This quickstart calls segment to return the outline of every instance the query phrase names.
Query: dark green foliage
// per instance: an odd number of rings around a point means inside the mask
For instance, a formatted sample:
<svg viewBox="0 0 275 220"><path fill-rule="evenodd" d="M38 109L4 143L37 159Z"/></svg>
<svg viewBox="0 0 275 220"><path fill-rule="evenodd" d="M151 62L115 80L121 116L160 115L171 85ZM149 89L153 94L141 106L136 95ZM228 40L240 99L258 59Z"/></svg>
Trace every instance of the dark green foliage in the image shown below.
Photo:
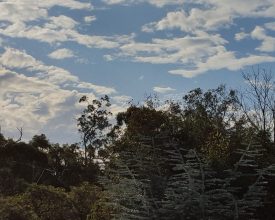
<svg viewBox="0 0 275 220"><path fill-rule="evenodd" d="M22 142L18 143L12 142L8 142L8 143L3 146L5 147L0 147L0 161L1 167L7 167L12 170L13 175L14 175L27 181L28 182L33 182L34 180L34 176L39 170L34 168L37 167L46 167L48 163L48 159L46 153L42 152L30 145Z"/></svg>
<svg viewBox="0 0 275 220"><path fill-rule="evenodd" d="M72 201L64 191L64 190L56 188L49 186L44 186L32 185L29 189L24 195L26 201L30 204L34 211L41 220L50 220L54 219L59 220L76 220L80 219L79 213L77 211Z"/></svg>
<svg viewBox="0 0 275 220"><path fill-rule="evenodd" d="M22 179L15 177L11 169L9 168L1 168L0 171L0 196L9 196L18 194L24 192L27 187L27 183Z"/></svg>
<svg viewBox="0 0 275 220"><path fill-rule="evenodd" d="M8 197L4 198L0 197L0 220L38 220L40 219L36 214L33 209L30 203L26 202L24 196L16 196L12 197Z"/></svg>
<svg viewBox="0 0 275 220"><path fill-rule="evenodd" d="M33 136L32 140L30 142L31 145L36 148L42 150L48 150L52 147L51 146L45 134L40 134L42 135L37 135Z"/></svg>
<svg viewBox="0 0 275 220"><path fill-rule="evenodd" d="M69 192L70 197L73 202L75 207L78 211L81 220L86 220L88 215L89 216L90 216L90 212L92 208L100 197L101 196L101 192L102 190L98 187L87 182L83 182L80 186L76 187L73 187L70 193Z"/></svg>

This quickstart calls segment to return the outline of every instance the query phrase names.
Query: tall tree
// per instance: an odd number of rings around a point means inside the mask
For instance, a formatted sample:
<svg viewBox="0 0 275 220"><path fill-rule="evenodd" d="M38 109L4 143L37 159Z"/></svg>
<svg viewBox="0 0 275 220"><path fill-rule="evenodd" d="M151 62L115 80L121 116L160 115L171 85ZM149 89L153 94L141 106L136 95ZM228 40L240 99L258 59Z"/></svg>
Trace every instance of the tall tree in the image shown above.
<svg viewBox="0 0 275 220"><path fill-rule="evenodd" d="M98 100L95 99L90 103L87 97L83 96L78 102L86 102L88 106L84 110L81 116L77 119L78 123L79 130L82 135L82 139L84 147L85 161L86 166L89 158L91 163L93 161L96 151L103 147L103 146L107 141L106 136L107 132L107 128L110 128L109 118L112 114L108 109L111 105L110 101L107 95Z"/></svg>
<svg viewBox="0 0 275 220"><path fill-rule="evenodd" d="M258 131L262 139L269 139L269 135L273 132L273 140L275 137L275 85L274 76L271 71L258 67L257 69L253 68L249 71L246 72L242 72L243 77L246 82L248 86L241 94L240 100L241 106L245 114L251 125L255 127Z"/></svg>

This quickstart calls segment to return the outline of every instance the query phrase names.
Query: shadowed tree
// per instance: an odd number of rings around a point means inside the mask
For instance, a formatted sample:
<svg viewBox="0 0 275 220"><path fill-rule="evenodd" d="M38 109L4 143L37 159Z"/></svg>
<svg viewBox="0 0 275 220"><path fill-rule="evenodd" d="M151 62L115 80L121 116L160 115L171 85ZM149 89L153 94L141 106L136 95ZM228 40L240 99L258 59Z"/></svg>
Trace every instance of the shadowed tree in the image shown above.
<svg viewBox="0 0 275 220"><path fill-rule="evenodd" d="M47 152L51 146L51 145L45 134L40 134L42 135L34 135L31 141L30 142L31 145L36 148L42 150L46 150Z"/></svg>

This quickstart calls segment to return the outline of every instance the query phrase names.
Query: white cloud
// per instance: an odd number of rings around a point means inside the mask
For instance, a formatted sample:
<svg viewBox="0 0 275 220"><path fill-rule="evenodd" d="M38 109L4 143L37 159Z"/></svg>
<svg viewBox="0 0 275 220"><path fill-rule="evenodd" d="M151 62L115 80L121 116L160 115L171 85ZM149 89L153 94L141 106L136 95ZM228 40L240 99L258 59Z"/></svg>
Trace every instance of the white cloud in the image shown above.
<svg viewBox="0 0 275 220"><path fill-rule="evenodd" d="M75 56L72 50L67 49L65 48L61 48L63 49L59 49L54 51L48 55L50 58L55 59L62 59L75 57Z"/></svg>
<svg viewBox="0 0 275 220"><path fill-rule="evenodd" d="M250 36L248 35L250 34L243 32L238 32L240 33L236 33L235 36L235 40L240 41Z"/></svg>
<svg viewBox="0 0 275 220"><path fill-rule="evenodd" d="M25 51L20 51L16 49L12 48L6 48L5 52L1 55L0 60L0 64L3 65L8 68L30 68L37 65L39 63L33 57L25 53Z"/></svg>
<svg viewBox="0 0 275 220"><path fill-rule="evenodd" d="M113 61L114 59L115 58L111 55L107 54L102 56L104 57L103 58L107 61Z"/></svg>
<svg viewBox="0 0 275 220"><path fill-rule="evenodd" d="M45 24L45 27L53 30L57 29L57 30L61 28L64 29L71 29L75 28L75 27L78 23L73 19L69 17L62 15L58 16L54 16L49 18L50 22Z"/></svg>
<svg viewBox="0 0 275 220"><path fill-rule="evenodd" d="M111 88L103 86L99 86L91 83L85 82L81 82L78 77L74 75L65 69L54 66L47 66L42 62L37 60L33 57L25 52L26 51L22 51L12 48L6 48L5 52L1 55L0 60L0 64L7 68L11 69L15 68L20 69L25 69L32 72L36 74L35 76L39 79L51 84L71 88L76 88L92 90L99 94L111 94L116 92L115 88Z"/></svg>
<svg viewBox="0 0 275 220"><path fill-rule="evenodd" d="M204 60L207 57L212 55L216 53L218 47L223 45L228 42L219 35L210 35L204 32L200 32L197 36L186 36L181 38L163 39L155 38L157 39L152 39L152 43L143 43L133 42L124 45L120 48L123 55L127 57L132 56L134 60L139 62L158 63L187 63Z"/></svg>
<svg viewBox="0 0 275 220"><path fill-rule="evenodd" d="M104 0L102 1L109 5L120 4L126 5L142 3L148 3L157 7L162 7L166 5L179 5L184 3L186 1L184 0Z"/></svg>
<svg viewBox="0 0 275 220"><path fill-rule="evenodd" d="M168 12L166 16L160 20L155 22L152 22L143 26L142 30L146 32L151 32L157 30L166 30L173 29L177 28L185 32L194 32L198 30L211 31L230 26L230 25L234 24L234 20L237 18L250 17L275 17L275 7L274 0L245 0L241 1L237 0L227 0L223 1L217 0L186 0L181 2L182 8L181 10L174 11ZM187 6L192 3L191 10Z"/></svg>
<svg viewBox="0 0 275 220"><path fill-rule="evenodd" d="M27 0L21 1L23 0L5 0L0 2L0 20L9 21L13 23L20 21L22 22L31 21L48 17L48 13L47 10L55 6L59 6L68 8L73 9L83 9L90 10L94 7L89 3L83 3L78 1L72 0L49 0L45 1Z"/></svg>
<svg viewBox="0 0 275 220"><path fill-rule="evenodd" d="M166 17L157 22L153 22L143 26L142 30L146 32L151 32L155 30L160 30L173 29L177 28L185 32L193 32L197 30L215 30L223 25L232 23L232 18L229 16L224 16L221 11L211 10L206 11L196 8L192 8L188 14L184 10L172 12L167 13Z"/></svg>
<svg viewBox="0 0 275 220"><path fill-rule="evenodd" d="M185 36L180 38L166 39L152 39L151 43L132 42L121 47L121 54L117 54L116 56L132 57L135 62L143 62L155 64L175 64L183 66L180 69L170 70L170 74L178 74L187 77L193 77L211 70L227 69L234 71L248 65L259 64L265 62L274 62L275 57L270 55L262 54L243 54L228 50L226 46L230 43L222 38L217 32L222 28L227 28L233 25L236 19L245 18L275 18L275 7L274 0L246 0L242 1L234 0L227 0L223 1L217 0L185 0L179 9L167 13L165 17L157 21L146 24L141 28L143 32L165 31L169 34L169 30L178 29L184 32ZM261 45L256 50L263 52L275 52L275 38L267 35L265 29L257 26L251 34L243 31L235 34L235 40L239 41L250 37L261 41ZM264 26L271 31L274 27L274 23L269 23Z"/></svg>
<svg viewBox="0 0 275 220"><path fill-rule="evenodd" d="M100 86L90 83L84 82L78 82L76 86L77 88L86 89L91 89L95 91L96 91L96 93L103 95L107 94L107 95L111 94L116 93L116 90L115 89L110 87Z"/></svg>
<svg viewBox="0 0 275 220"><path fill-rule="evenodd" d="M211 70L229 69L227 70L237 71L246 66L263 63L264 62L275 62L275 57L266 55L257 55L253 54L242 56L237 56L235 52L227 50L225 46L229 43L218 34L209 34L205 32L196 32L196 36L186 36L181 38L165 39L152 39L152 43L146 43L132 42L121 47L121 53L113 56L122 56L126 58L131 58L136 62L142 62L156 64L177 64L182 66L182 68L168 71L170 73L179 75L190 78L204 73ZM258 37L264 36L261 31L257 31L253 34Z"/></svg>
<svg viewBox="0 0 275 220"><path fill-rule="evenodd" d="M230 52L225 50L221 48L221 50L215 55L210 57L204 62L198 62L194 68L190 70L183 69L173 70L169 71L169 73L177 75L180 75L187 78L191 78L199 75L211 70L216 70L225 69L233 71L238 71L244 67L253 65L265 62L267 63L270 62L275 62L275 57L264 55L250 55L245 57L237 58L234 53L235 52Z"/></svg>
<svg viewBox="0 0 275 220"><path fill-rule="evenodd" d="M165 87L155 86L157 87L153 87L153 91L160 93L166 93L175 91L176 90L170 87Z"/></svg>
<svg viewBox="0 0 275 220"><path fill-rule="evenodd" d="M79 23L70 17L65 15L53 16L49 16L48 11L51 8L55 6L60 6L72 9L79 9L88 10L92 9L92 5L88 3L83 3L72 0L63 1L59 0L40 1L30 0L23 1L17 0L0 2L0 21L7 22L2 26L0 28L0 34L13 38L25 38L53 44L53 43L74 42L88 47L103 48L114 48L119 47L121 43L120 38L125 39L125 36L106 36L88 35L80 33L78 30ZM89 21L96 18L93 16L84 17L85 21ZM35 20L34 24L28 23Z"/></svg>
<svg viewBox="0 0 275 220"><path fill-rule="evenodd" d="M111 97L111 101L113 104L112 103L111 109L110 109L113 115L114 116L118 114L120 112L126 111L126 110L129 106L129 102L131 102L132 98L132 97L124 95L120 96L115 96Z"/></svg>
<svg viewBox="0 0 275 220"><path fill-rule="evenodd" d="M268 29L273 30L271 31L275 31L275 22L268 22L270 23L266 23L264 26Z"/></svg>
<svg viewBox="0 0 275 220"><path fill-rule="evenodd" d="M97 18L94 16L86 16L85 15L84 20L86 23L90 23L96 20Z"/></svg>
<svg viewBox="0 0 275 220"><path fill-rule="evenodd" d="M80 109L77 100L81 97L81 93L74 91L65 90L56 85L48 83L36 77L28 77L22 74L10 71L2 67L0 69L0 103L1 109L0 122L4 131L12 133L17 127L22 127L24 132L24 137L28 139L33 135L41 132L50 120L63 117L63 121L59 121L56 123L63 123L66 121L64 117L69 112L72 118ZM62 132L73 132L67 127ZM51 128L58 133L60 132L53 127ZM73 103L70 103L69 100L73 100ZM76 132L75 127L74 130Z"/></svg>
<svg viewBox="0 0 275 220"><path fill-rule="evenodd" d="M71 28L76 24L70 22L62 19L65 24L63 25L59 24L56 20L61 18L53 18L48 22L41 26L35 25L37 26L28 26L21 22L17 22L10 25L5 28L0 29L0 34L11 37L16 38L24 38L41 41L42 42L50 43L71 42L75 42L81 45L84 45L88 47L105 48L114 48L120 45L117 41L118 37L94 36L82 34L75 30L75 28Z"/></svg>
<svg viewBox="0 0 275 220"><path fill-rule="evenodd" d="M22 127L24 132L24 138L28 139L35 134L41 133L45 133L51 136L56 141L76 141L78 137L76 125L76 118L84 107L78 103L79 98L85 94L92 98L96 98L93 91L100 95L105 94L112 94L117 92L114 88L96 85L88 82L83 82L66 70L58 67L46 65L25 52L12 48L5 48L5 52L0 57L0 104L1 108L0 123L5 134L9 136L13 135L17 127ZM117 112L125 109L125 106L121 103L130 97L122 96L114 96L115 103L113 107ZM22 70L29 72L28 76L20 73Z"/></svg>
<svg viewBox="0 0 275 220"><path fill-rule="evenodd" d="M251 37L254 39L260 40L261 41L261 45L258 47L256 49L263 52L271 52L275 51L275 37L268 36L266 33L266 31L263 27L257 26L256 26L254 30L251 33Z"/></svg>
<svg viewBox="0 0 275 220"><path fill-rule="evenodd" d="M132 98L132 97L124 95L120 96L113 96L112 99L113 100L117 103L120 104L124 105L125 104L126 104L133 99Z"/></svg>

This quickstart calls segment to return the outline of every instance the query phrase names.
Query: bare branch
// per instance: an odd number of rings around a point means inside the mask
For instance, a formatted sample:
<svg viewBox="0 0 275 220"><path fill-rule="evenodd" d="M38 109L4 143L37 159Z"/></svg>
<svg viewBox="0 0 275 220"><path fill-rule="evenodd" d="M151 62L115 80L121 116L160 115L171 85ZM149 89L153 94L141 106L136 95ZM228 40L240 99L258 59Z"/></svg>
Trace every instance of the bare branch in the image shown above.
<svg viewBox="0 0 275 220"><path fill-rule="evenodd" d="M17 128L17 130L18 130L20 134L19 138L15 141L17 143L21 141L23 135L23 131L22 126L21 128Z"/></svg>

